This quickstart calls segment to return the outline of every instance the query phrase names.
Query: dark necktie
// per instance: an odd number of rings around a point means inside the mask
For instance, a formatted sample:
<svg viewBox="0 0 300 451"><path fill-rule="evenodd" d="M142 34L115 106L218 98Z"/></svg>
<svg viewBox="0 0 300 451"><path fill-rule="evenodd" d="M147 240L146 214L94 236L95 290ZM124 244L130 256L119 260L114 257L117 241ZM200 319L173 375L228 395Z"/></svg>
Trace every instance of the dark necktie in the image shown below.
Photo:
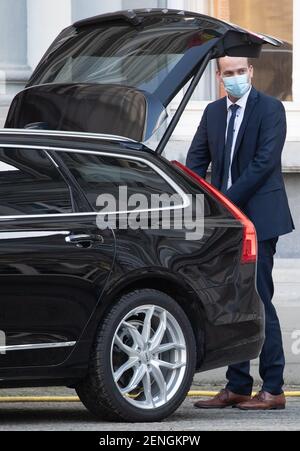
<svg viewBox="0 0 300 451"><path fill-rule="evenodd" d="M225 145L224 158L223 175L221 188L221 192L226 193L227 191L229 177L229 173L231 164L231 156L234 134L234 129L235 121L238 109L241 108L237 105L232 105L230 106L231 112L231 116L228 127L226 143Z"/></svg>

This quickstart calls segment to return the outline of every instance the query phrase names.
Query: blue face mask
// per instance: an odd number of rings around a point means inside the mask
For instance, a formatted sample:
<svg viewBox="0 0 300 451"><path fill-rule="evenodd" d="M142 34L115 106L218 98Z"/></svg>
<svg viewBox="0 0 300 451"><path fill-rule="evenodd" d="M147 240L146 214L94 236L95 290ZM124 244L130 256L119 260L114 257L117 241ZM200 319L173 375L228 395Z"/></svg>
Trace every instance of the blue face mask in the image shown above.
<svg viewBox="0 0 300 451"><path fill-rule="evenodd" d="M225 88L228 94L235 98L239 99L240 98L244 96L250 88L251 84L250 86L249 78L248 74L244 74L242 75L230 77L224 77L223 80Z"/></svg>

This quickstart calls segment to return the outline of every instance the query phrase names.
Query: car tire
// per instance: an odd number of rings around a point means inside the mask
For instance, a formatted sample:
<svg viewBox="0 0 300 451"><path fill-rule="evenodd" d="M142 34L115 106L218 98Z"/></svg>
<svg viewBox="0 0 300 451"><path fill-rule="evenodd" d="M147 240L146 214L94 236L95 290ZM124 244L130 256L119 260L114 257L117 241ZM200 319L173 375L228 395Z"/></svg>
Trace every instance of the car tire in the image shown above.
<svg viewBox="0 0 300 451"><path fill-rule="evenodd" d="M77 394L88 410L100 419L108 421L145 422L160 421L173 413L184 400L191 385L195 370L196 360L196 349L194 333L189 320L183 310L174 299L162 292L152 289L140 289L122 296L106 315L97 332L91 355L88 374L76 387Z"/></svg>

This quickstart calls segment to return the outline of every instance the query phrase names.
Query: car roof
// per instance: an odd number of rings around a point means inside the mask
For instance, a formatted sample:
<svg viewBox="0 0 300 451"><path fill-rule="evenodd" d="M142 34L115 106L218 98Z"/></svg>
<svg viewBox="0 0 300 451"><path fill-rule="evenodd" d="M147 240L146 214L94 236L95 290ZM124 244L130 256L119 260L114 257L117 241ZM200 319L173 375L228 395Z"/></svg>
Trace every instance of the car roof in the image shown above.
<svg viewBox="0 0 300 451"><path fill-rule="evenodd" d="M124 150L138 150L136 151L146 150L152 153L152 151L140 143L128 138L114 135L100 134L81 132L58 131L48 130L22 129L10 129L0 129L0 144L15 144L22 146L33 145L46 147L47 146L54 147L61 146L67 148L73 147L77 149L83 149L101 150L118 149L118 152ZM98 147L101 143L101 149Z"/></svg>
<svg viewBox="0 0 300 451"><path fill-rule="evenodd" d="M136 141L130 138L120 136L116 135L102 134L84 132L68 131L64 131L32 129L4 129L0 129L0 135L12 135L10 134L18 135L22 135L41 136L45 135L51 137L49 136L62 137L79 138L92 139L104 140L115 141L122 141L126 142L137 143Z"/></svg>

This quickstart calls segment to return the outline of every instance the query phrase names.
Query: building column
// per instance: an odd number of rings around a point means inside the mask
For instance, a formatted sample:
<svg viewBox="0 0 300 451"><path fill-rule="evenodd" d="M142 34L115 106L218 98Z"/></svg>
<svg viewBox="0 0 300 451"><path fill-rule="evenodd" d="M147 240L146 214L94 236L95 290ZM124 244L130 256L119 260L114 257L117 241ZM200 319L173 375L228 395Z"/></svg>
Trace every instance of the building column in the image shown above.
<svg viewBox="0 0 300 451"><path fill-rule="evenodd" d="M36 67L41 58L53 41L61 31L72 23L71 10L71 0L41 0L27 0L28 35L28 63L32 70Z"/></svg>
<svg viewBox="0 0 300 451"><path fill-rule="evenodd" d="M27 62L27 4L26 0L0 0L0 40L1 44L0 49L0 126L5 119L8 106L15 94L23 88L31 72Z"/></svg>
<svg viewBox="0 0 300 451"><path fill-rule="evenodd" d="M167 0L143 0L143 3L139 0L123 0L122 3L122 9L126 10L130 9L157 8L165 8L169 5L167 5Z"/></svg>
<svg viewBox="0 0 300 451"><path fill-rule="evenodd" d="M102 14L110 12L114 12L122 9L122 1L120 0L101 1L97 0L89 0L88 2L85 0L72 0L72 21L75 22L75 21Z"/></svg>
<svg viewBox="0 0 300 451"><path fill-rule="evenodd" d="M210 8L211 0L185 0L185 9L189 10L190 11L197 12L203 14L209 14L210 12Z"/></svg>
<svg viewBox="0 0 300 451"><path fill-rule="evenodd" d="M173 9L184 10L189 8L185 8L185 3L187 3L183 0L168 0L167 2L167 6L169 9Z"/></svg>

